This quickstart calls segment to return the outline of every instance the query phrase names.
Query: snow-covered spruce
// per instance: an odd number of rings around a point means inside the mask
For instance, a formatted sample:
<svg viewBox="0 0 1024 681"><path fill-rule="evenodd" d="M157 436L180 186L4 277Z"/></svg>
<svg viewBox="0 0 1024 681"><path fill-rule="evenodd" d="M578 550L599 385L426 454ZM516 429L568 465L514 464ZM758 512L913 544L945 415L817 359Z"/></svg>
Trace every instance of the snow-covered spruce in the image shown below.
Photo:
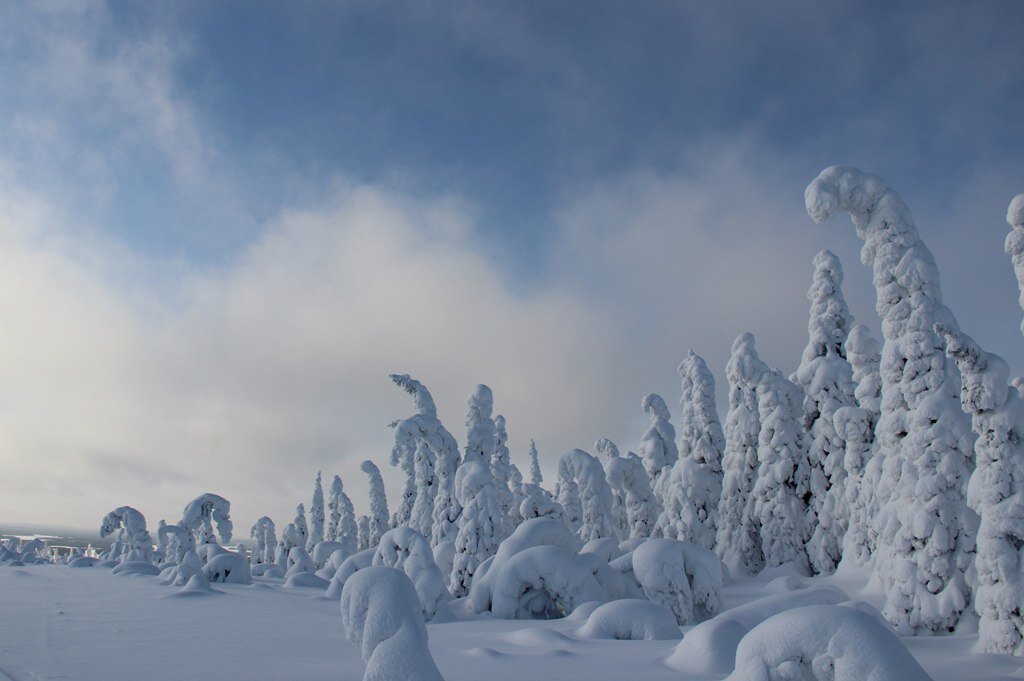
<svg viewBox="0 0 1024 681"><path fill-rule="evenodd" d="M539 486L543 481L543 477L539 462L539 457L537 448L534 440L530 440L529 456L530 460L530 482Z"/></svg>
<svg viewBox="0 0 1024 681"><path fill-rule="evenodd" d="M383 479L379 469L371 460L364 460L361 465L361 470L369 477L369 499L370 509L365 536L365 547L363 541L364 534L360 527L360 548L369 548L375 547L384 533L389 529L389 519L387 499Z"/></svg>
<svg viewBox="0 0 1024 681"><path fill-rule="evenodd" d="M657 534L692 542L707 549L714 549L718 520L718 507L722 490L722 457L725 441L715 402L715 380L702 357L690 351L678 369L682 382L679 458L671 470L664 487L665 493L662 510L657 523Z"/></svg>
<svg viewBox="0 0 1024 681"><path fill-rule="evenodd" d="M363 681L444 681L429 651L427 631L421 613L421 605L413 584L402 571L381 565L361 569L346 581L341 594L340 605L343 626L348 640L359 648L366 665Z"/></svg>
<svg viewBox="0 0 1024 681"><path fill-rule="evenodd" d="M630 452L626 457L616 456L606 460L605 467L608 484L613 494L621 499L622 525L621 530L613 513L613 526L616 531L613 536L623 539L649 537L653 532L658 515L658 506L648 475L641 459L637 454ZM598 441L598 451L602 442L611 442L604 439Z"/></svg>
<svg viewBox="0 0 1024 681"><path fill-rule="evenodd" d="M341 478L335 475L332 481L328 502L328 507L330 514L330 520L328 528L328 539L338 542L348 555L352 555L357 551L358 543L358 532L353 504L344 490L344 486Z"/></svg>
<svg viewBox="0 0 1024 681"><path fill-rule="evenodd" d="M858 406L866 411L869 417L870 431L873 432L880 416L881 402L881 380L880 369L881 351L879 343L871 334L866 325L856 325L851 330L845 345L846 356L852 368L855 385L855 396Z"/></svg>
<svg viewBox="0 0 1024 681"><path fill-rule="evenodd" d="M291 549L297 547L305 547L306 545L309 532L307 525L305 507L301 502L296 508L296 515L292 523L287 526L282 534L282 538L285 545L286 554L290 555Z"/></svg>
<svg viewBox="0 0 1024 681"><path fill-rule="evenodd" d="M749 502L758 465L758 439L760 431L757 388L763 373L770 369L757 355L753 334L743 333L734 341L726 371L729 388L729 407L725 428L726 445L722 459L723 475L722 494L719 505L719 522L717 530L715 550L734 575L739 572L758 573L765 563L756 523L750 513Z"/></svg>
<svg viewBox="0 0 1024 681"><path fill-rule="evenodd" d="M448 600L450 596L445 586L445 577L435 563L429 542L418 532L408 527L397 527L384 534L373 555L372 565L382 565L402 570L411 580L421 602L423 618L427 621L433 619L439 605Z"/></svg>
<svg viewBox="0 0 1024 681"><path fill-rule="evenodd" d="M649 539L638 546L632 553L632 570L648 599L669 608L681 625L691 624L713 617L720 610L720 591L723 585L722 561L713 552L690 543L671 539Z"/></svg>
<svg viewBox="0 0 1024 681"><path fill-rule="evenodd" d="M918 632L945 633L953 630L971 599L966 575L973 561L977 516L966 506L966 486L973 464L973 440L969 420L959 404L960 377L954 362L945 356L944 344L933 328L936 323L955 326L953 315L942 303L938 269L932 255L920 238L904 200L881 179L850 167L836 166L825 169L805 190L806 210L816 223L847 212L864 242L861 261L872 266L884 341L881 366L882 388L881 415L876 429L877 455L883 472L876 489L880 510L876 520L879 531L874 567L887 597L883 613L902 635Z"/></svg>
<svg viewBox="0 0 1024 681"><path fill-rule="evenodd" d="M321 474L318 470L315 480L314 491L310 508L309 531L305 546L307 553L312 553L315 546L319 543L324 540L324 526L325 516L324 499Z"/></svg>
<svg viewBox="0 0 1024 681"><path fill-rule="evenodd" d="M611 508L610 508L612 523L616 536L620 538L626 538L630 536L630 531L625 499L626 495L621 473L613 483L611 472L612 468L618 466L614 461L620 457L619 449L612 440L605 438L599 438L595 444L595 450L602 457L605 470L612 493ZM647 476L646 469L643 474Z"/></svg>
<svg viewBox="0 0 1024 681"><path fill-rule="evenodd" d="M1024 560L1019 549L1024 543L1024 402L1009 384L1009 367L1001 357L984 351L970 337L951 326L937 325L936 330L946 339L946 351L959 365L963 377L962 402L964 408L972 417L973 428L978 437L976 444L977 466L970 479L967 500L980 517L975 563L977 574L975 609L979 615L979 648L985 652L1024 655L1024 613L1020 610L1024 599Z"/></svg>
<svg viewBox="0 0 1024 681"><path fill-rule="evenodd" d="M534 483L523 483L523 498L519 504L518 515L522 522L535 518L548 517L558 521L568 527L567 514L561 505L555 499L550 492L539 485Z"/></svg>
<svg viewBox="0 0 1024 681"><path fill-rule="evenodd" d="M807 499L809 527L814 527L807 546L807 555L813 572L827 574L834 571L842 555L843 538L848 526L848 514L845 502L846 478L844 465L845 445L834 430L833 415L837 409L855 405L853 370L845 355L845 343L849 335L852 318L842 293L843 270L839 258L827 249L815 255L813 280L807 296L811 303L808 327L809 339L793 379L804 390L803 425L808 435L807 449L809 488Z"/></svg>
<svg viewBox="0 0 1024 681"><path fill-rule="evenodd" d="M835 605L818 605L787 610L766 620L752 629L740 642L736 650L735 669L725 681L770 681L774 679L817 681L931 681L931 677L924 671L898 638L880 619L855 608Z"/></svg>
<svg viewBox="0 0 1024 681"><path fill-rule="evenodd" d="M570 515L570 528L575 529L579 537L583 541L616 536L611 515L611 490L606 479L603 467L597 459L581 449L572 449L562 455L559 461L558 472L558 500ZM562 497L573 503L578 502L579 506L570 511ZM572 514L577 512L578 507L578 527L573 527Z"/></svg>
<svg viewBox="0 0 1024 681"><path fill-rule="evenodd" d="M495 426L491 416L493 409L493 397L490 388L479 384L468 399L468 411L466 419L467 437L465 456L456 473L455 486L456 498L462 509L458 522L458 532L455 538L455 549L449 587L452 594L457 597L467 594L475 572L480 564L495 553L502 539L503 522L501 518L497 490L491 470L491 460L495 445Z"/></svg>
<svg viewBox="0 0 1024 681"><path fill-rule="evenodd" d="M518 522L518 509L514 503L512 488L513 471L507 444L508 437L505 418L501 415L497 415L494 420L495 426L495 447L491 460L491 469L495 482L499 508L501 513L502 527L500 533L502 538L506 537L511 534Z"/></svg>
<svg viewBox="0 0 1024 681"><path fill-rule="evenodd" d="M435 544L454 538L460 510L454 492L455 474L461 460L457 442L437 417L436 405L429 391L422 383L404 374L391 374L390 378L413 398L416 414L392 424L395 429L395 440L392 452L392 465L399 465L406 473L406 484L402 504L409 504L408 516L412 516L414 507L418 515L410 524L426 536ZM406 501L410 494L414 497L421 493L429 496L416 507L414 499ZM419 477L417 480L417 449L421 444L426 448L419 455ZM405 512L400 510L399 517ZM413 487L409 489L410 480Z"/></svg>
<svg viewBox="0 0 1024 681"><path fill-rule="evenodd" d="M358 538L357 551L360 552L371 548L370 541L370 521L369 516L362 514L357 517L357 534Z"/></svg>
<svg viewBox="0 0 1024 681"><path fill-rule="evenodd" d="M679 455L675 431L667 405L659 395L651 393L642 398L641 407L651 418L651 424L642 436L639 445L638 452L651 479L653 488L658 499L659 513L664 495L663 487L667 481L668 473L675 464Z"/></svg>
<svg viewBox="0 0 1024 681"><path fill-rule="evenodd" d="M271 518L264 516L257 520L251 529L250 536L254 541L253 548L251 553L250 560L252 566L273 563L274 559L274 553L277 542L275 525Z"/></svg>
<svg viewBox="0 0 1024 681"><path fill-rule="evenodd" d="M1020 194L1014 197L1008 207L1006 220L1012 229L1006 238L1004 246L1005 252L1011 256L1020 292L1019 304L1024 309L1024 194ZM1024 334L1024 321L1022 321L1021 330Z"/></svg>
<svg viewBox="0 0 1024 681"><path fill-rule="evenodd" d="M153 562L153 544L152 539L146 527L145 516L131 506L123 506L115 509L106 515L102 521L99 534L102 539L118 531L123 530L125 534L125 550L117 559L122 563L139 561Z"/></svg>
<svg viewBox="0 0 1024 681"><path fill-rule="evenodd" d="M845 559L851 559L858 565L866 565L873 551L874 543L872 529L875 510L873 484L866 479L867 467L871 460L871 418L867 410L857 407L844 407L834 411L833 420L836 433L844 442L845 502L848 524L843 543L843 555Z"/></svg>
<svg viewBox="0 0 1024 681"><path fill-rule="evenodd" d="M775 567L792 561L806 567L807 556L805 546L809 533L807 499L810 477L806 451L805 434L801 426L803 415L801 393L798 386L787 380L776 370L763 372L757 389L760 427L758 446L758 470L751 497L750 512L758 527L761 547L766 567Z"/></svg>

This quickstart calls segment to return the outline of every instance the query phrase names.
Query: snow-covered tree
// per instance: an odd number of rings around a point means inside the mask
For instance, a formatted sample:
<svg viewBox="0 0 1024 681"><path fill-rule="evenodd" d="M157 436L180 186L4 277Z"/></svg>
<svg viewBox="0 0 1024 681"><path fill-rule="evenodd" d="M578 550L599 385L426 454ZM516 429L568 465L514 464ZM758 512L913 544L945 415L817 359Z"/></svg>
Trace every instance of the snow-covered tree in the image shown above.
<svg viewBox="0 0 1024 681"><path fill-rule="evenodd" d="M495 426L495 447L491 462L491 469L495 482L502 522L501 534L502 538L509 536L515 528L518 512L513 503L512 482L513 473L509 450L507 446L508 435L506 429L506 422L504 416L498 415L494 418Z"/></svg>
<svg viewBox="0 0 1024 681"><path fill-rule="evenodd" d="M368 516L368 523L366 537L366 549L376 546L383 534L389 529L389 520L388 507L384 483L379 469L371 460L364 460L361 465L361 470L369 477L369 490L370 512ZM364 534L360 530L360 543Z"/></svg>
<svg viewBox="0 0 1024 681"><path fill-rule="evenodd" d="M815 255L813 281L807 296L811 303L808 327L809 340L794 376L795 383L804 390L803 425L809 436L808 451L810 485L807 503L810 513L808 521L814 529L806 549L812 571L827 574L833 572L841 557L843 537L848 526L845 501L846 482L844 464L845 444L837 435L833 422L834 412L841 408L855 405L853 370L846 357L845 344L849 335L852 318L842 293L843 269L837 256L827 249Z"/></svg>
<svg viewBox="0 0 1024 681"><path fill-rule="evenodd" d="M328 502L328 507L330 514L330 522L328 528L328 538L341 544L348 555L352 555L357 551L358 543L358 532L353 504L345 492L342 480L339 476L335 475L332 481Z"/></svg>
<svg viewBox="0 0 1024 681"><path fill-rule="evenodd" d="M275 525L271 518L264 516L257 520L251 529L250 536L254 541L252 552L250 558L251 565L274 562L274 558L277 541Z"/></svg>
<svg viewBox="0 0 1024 681"><path fill-rule="evenodd" d="M603 466L611 488L612 496L611 509L612 523L616 536L623 540L630 536L630 526L626 506L626 495L621 474L614 484L611 478L611 469L615 466L614 461L620 458L620 451L613 441L607 438L599 438L595 444L595 450L602 456L604 461Z"/></svg>
<svg viewBox="0 0 1024 681"><path fill-rule="evenodd" d="M718 416L715 398L715 381L703 358L690 351L678 369L682 382L679 459L670 472L665 487L664 507L658 521L657 535L688 541L710 550L714 548L717 528L718 506L722 489L722 456L725 445L725 439Z"/></svg>
<svg viewBox="0 0 1024 681"><path fill-rule="evenodd" d="M844 500L848 522L848 527L844 536L843 549L844 559L851 559L858 565L866 565L874 549L874 536L872 532L874 513L874 488L865 478L871 458L871 418L867 410L857 407L843 407L836 410L833 416L834 426L837 434L844 442L845 495Z"/></svg>
<svg viewBox="0 0 1024 681"><path fill-rule="evenodd" d="M397 515L398 524L409 524L426 536L435 544L454 538L460 510L454 492L454 478L461 459L455 439L439 420L435 403L429 391L422 383L404 374L391 374L391 380L413 397L416 412L408 418L394 422L395 440L392 452L392 465L397 465L407 474L402 503ZM422 493L428 496L416 506L416 497ZM415 506L418 516L414 520L410 520Z"/></svg>
<svg viewBox="0 0 1024 681"><path fill-rule="evenodd" d="M319 470L315 478L314 491L310 511L309 533L306 544L306 548L307 552L312 553L314 546L324 540L324 522L325 518L324 499L321 475Z"/></svg>
<svg viewBox="0 0 1024 681"><path fill-rule="evenodd" d="M371 547L370 538L370 521L369 516L362 514L358 516L357 523L358 551L363 551Z"/></svg>
<svg viewBox="0 0 1024 681"><path fill-rule="evenodd" d="M199 537L203 527L208 528L208 532L212 535L212 523L216 521L216 528L222 542L227 543L231 540L233 526L230 517L230 502L218 495L210 493L204 493L188 503L183 511L182 518L178 524ZM209 541L201 541L198 543L212 543Z"/></svg>
<svg viewBox="0 0 1024 681"><path fill-rule="evenodd" d="M757 526L748 509L748 504L758 466L758 439L760 431L757 387L764 372L768 371L767 365L758 358L752 333L743 333L734 341L726 372L729 389L729 407L725 428L726 445L723 456L723 482L715 549L724 562L734 573L741 570L756 574L763 567L764 559Z"/></svg>
<svg viewBox="0 0 1024 681"><path fill-rule="evenodd" d="M530 469L531 483L539 485L543 482L543 477L539 462L539 458L537 448L534 440L531 438L529 451L530 463Z"/></svg>
<svg viewBox="0 0 1024 681"><path fill-rule="evenodd" d="M916 632L945 633L952 630L971 599L966 576L973 560L977 516L966 506L966 485L973 463L973 439L969 421L959 402L960 376L954 362L946 357L944 343L934 330L935 323L955 326L953 315L942 303L938 269L932 255L920 238L904 200L881 179L850 167L834 166L823 171L804 191L808 213L818 223L843 212L849 213L864 244L861 260L872 268L884 341L881 364L881 414L876 431L877 451L884 474L875 492L883 499L877 519L879 534L874 565L886 597L883 613L902 635Z"/></svg>
<svg viewBox="0 0 1024 681"><path fill-rule="evenodd" d="M762 372L757 390L760 426L758 445L758 468L750 503L750 512L758 525L761 545L766 567L774 567L790 562L805 564L807 559L804 545L809 535L808 516L805 500L809 483L809 470L802 426L803 415L801 390L775 370Z"/></svg>
<svg viewBox="0 0 1024 681"><path fill-rule="evenodd" d="M622 529L615 527L617 537L622 539L651 537L658 515L658 505L641 457L630 451L626 457L617 456L609 458L605 464L608 484L613 494L622 498L624 525ZM612 518L614 523L615 518L613 513Z"/></svg>
<svg viewBox="0 0 1024 681"><path fill-rule="evenodd" d="M1018 282L1020 294L1019 302L1021 307L1024 308L1024 194L1018 194L1009 204L1006 218L1012 229L1005 239L1005 252L1010 255ZM1022 321L1021 330L1024 334L1024 321Z"/></svg>
<svg viewBox="0 0 1024 681"><path fill-rule="evenodd" d="M661 477L668 472L678 459L678 449L675 438L676 434L667 405L658 394L647 394L642 400L642 409L651 417L651 425L641 438L638 452L650 477L660 505L663 495L662 488L664 484Z"/></svg>
<svg viewBox="0 0 1024 681"><path fill-rule="evenodd" d="M970 478L967 500L980 517L977 539L975 609L979 615L979 647L986 652L1024 656L1024 557L1019 549L1024 543L1024 404L1015 388L1009 385L1009 367L1001 357L984 351L968 336L960 332L951 324L937 325L937 331L945 337L947 354L959 364L963 379L961 398L964 409L971 415L973 428L978 437L976 444L977 466Z"/></svg>
<svg viewBox="0 0 1024 681"><path fill-rule="evenodd" d="M567 452L560 458L558 472L559 502L565 507L563 496L572 503L574 498L579 501L579 522L578 529L570 526L577 534L584 541L616 536L611 514L611 489L608 484L603 467L598 460L583 450L574 449ZM563 491L575 489L575 493L567 493L563 495ZM567 513L573 514L578 511L566 508Z"/></svg>
<svg viewBox="0 0 1024 681"><path fill-rule="evenodd" d="M881 403L881 383L880 367L881 353L878 341L872 337L869 329L864 325L853 326L845 345L846 355L853 371L853 379L856 385L855 396L858 406L865 410L869 418L869 425L872 436L880 415Z"/></svg>
<svg viewBox="0 0 1024 681"><path fill-rule="evenodd" d="M115 509L105 516L101 524L99 535L104 538L118 531L123 531L125 538L125 549L118 558L122 562L140 561L153 562L153 542L146 526L146 520L142 513L129 506L123 506Z"/></svg>

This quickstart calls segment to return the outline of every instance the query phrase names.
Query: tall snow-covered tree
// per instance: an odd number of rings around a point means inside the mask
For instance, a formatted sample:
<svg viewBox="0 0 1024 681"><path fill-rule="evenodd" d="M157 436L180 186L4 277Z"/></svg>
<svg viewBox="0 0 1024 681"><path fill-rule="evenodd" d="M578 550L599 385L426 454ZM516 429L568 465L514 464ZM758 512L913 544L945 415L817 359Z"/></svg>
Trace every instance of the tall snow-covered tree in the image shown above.
<svg viewBox="0 0 1024 681"><path fill-rule="evenodd" d="M826 249L815 255L813 281L807 296L811 303L808 327L809 339L793 379L804 390L803 425L809 436L808 451L810 486L807 500L810 527L814 528L807 547L807 555L814 573L833 573L841 557L843 540L848 524L845 501L846 473L844 466L845 444L837 434L833 422L834 412L841 408L855 405L853 370L846 357L845 344L849 335L852 318L842 293L843 271L839 258Z"/></svg>
<svg viewBox="0 0 1024 681"><path fill-rule="evenodd" d="M325 516L324 499L322 483L321 472L318 470L315 480L313 496L310 509L309 535L306 543L306 550L311 553L315 545L324 540L324 524Z"/></svg>
<svg viewBox="0 0 1024 681"><path fill-rule="evenodd" d="M328 529L328 539L340 543L348 555L352 555L357 551L358 543L358 531L353 504L344 490L344 486L341 478L335 475L332 481L328 502L328 508L330 512L330 521Z"/></svg>
<svg viewBox="0 0 1024 681"><path fill-rule="evenodd" d="M421 534L429 540L433 533L433 525L434 505L437 489L437 483L434 469L435 457L428 444L422 440L417 444L414 457L415 479L417 490L408 526Z"/></svg>
<svg viewBox="0 0 1024 681"><path fill-rule="evenodd" d="M257 520L251 529L250 536L255 542L250 556L250 561L253 566L264 563L274 563L274 554L277 543L276 528L271 518L264 516Z"/></svg>
<svg viewBox="0 0 1024 681"><path fill-rule="evenodd" d="M716 540L716 552L733 572L757 573L765 565L757 525L748 508L758 464L758 441L760 430L757 387L768 367L757 355L754 338L751 333L743 333L734 341L726 371L729 388L729 407L725 428L726 445L723 456L723 483Z"/></svg>
<svg viewBox="0 0 1024 681"><path fill-rule="evenodd" d="M495 419L495 448L491 461L491 469L495 482L502 522L501 534L502 538L509 536L515 528L518 511L514 508L512 488L512 480L513 474L509 450L507 446L508 435L506 429L506 421L503 415L497 415Z"/></svg>
<svg viewBox="0 0 1024 681"><path fill-rule="evenodd" d="M375 547L384 533L389 529L389 520L388 507L384 483L379 469L371 460L364 460L361 465L361 470L369 477L369 496L370 510L368 518L366 537L366 548ZM360 531L360 542L362 543L362 535Z"/></svg>
<svg viewBox="0 0 1024 681"><path fill-rule="evenodd" d="M758 468L750 503L750 513L758 524L761 546L766 567L774 567L794 561L802 565L806 564L805 544L809 535L808 514L805 500L809 483L809 469L802 425L803 415L801 390L775 370L762 372L757 390L760 426L758 445Z"/></svg>
<svg viewBox="0 0 1024 681"><path fill-rule="evenodd" d="M621 458L618 447L609 438L599 438L595 444L595 449L603 458L603 464L612 494L611 508L610 508L612 523L616 536L623 540L629 538L631 533L626 504L626 491L624 487L625 480L621 470L613 481L612 472L613 468L621 467L621 463L615 461Z"/></svg>
<svg viewBox="0 0 1024 681"><path fill-rule="evenodd" d="M539 462L538 451L534 440L531 438L529 451L530 463L530 479L531 483L539 485L543 482L543 477Z"/></svg>
<svg viewBox="0 0 1024 681"><path fill-rule="evenodd" d="M993 653L1024 655L1024 560L1020 548L1024 543L1024 404L1015 388L1009 385L1009 367L1001 357L984 351L968 336L958 331L952 323L936 326L946 340L946 351L959 365L963 379L961 398L964 409L971 414L973 428L978 437L976 445L977 465L969 481L968 501L980 517L976 554L977 585L975 608L979 616L979 643L982 650Z"/></svg>
<svg viewBox="0 0 1024 681"><path fill-rule="evenodd" d="M493 412L493 397L491 389L485 385L478 385L468 400L467 427L467 440L464 458L456 473L456 497L462 509L458 522L458 532L455 539L455 551L449 589L457 597L467 594L474 574L481 563L495 553L502 539L503 525L496 486L491 470L491 462L496 444L496 427L491 416Z"/></svg>
<svg viewBox="0 0 1024 681"><path fill-rule="evenodd" d="M1018 283L1020 293L1019 304L1024 309L1024 194L1018 194L1009 204L1006 218L1012 229L1005 239L1004 249L1011 257ZM1024 334L1024 321L1022 321L1021 330Z"/></svg>
<svg viewBox="0 0 1024 681"><path fill-rule="evenodd" d="M584 542L602 538L615 538L615 533L611 513L611 489L608 484L603 467L598 460L583 450L574 449L563 454L559 461L558 482L561 491L564 483L566 488L575 487L579 505L579 527L575 531ZM559 493L559 501L565 506Z"/></svg>
<svg viewBox="0 0 1024 681"><path fill-rule="evenodd" d="M880 365L881 353L878 341L872 337L869 329L864 325L857 325L852 328L845 345L846 355L853 371L853 379L856 385L855 396L858 406L865 410L869 418L869 425L872 436L880 414L881 406L881 384Z"/></svg>
<svg viewBox="0 0 1024 681"><path fill-rule="evenodd" d="M362 551L371 548L370 537L370 519L368 515L362 514L358 516L357 521L358 551Z"/></svg>
<svg viewBox="0 0 1024 681"><path fill-rule="evenodd" d="M849 213L860 237L865 240L861 260L872 268L884 341L881 364L882 390L881 414L876 431L877 451L884 472L876 493L882 497L877 521L879 534L874 566L887 599L882 612L901 634L950 632L971 599L967 577L973 558L978 516L966 504L966 484L973 466L973 440L969 420L959 404L960 376L954 362L946 357L944 341L934 332L935 323L956 325L952 314L942 302L938 271L933 256L920 238L904 200L881 179L850 167L836 166L825 169L804 191L808 214L818 223L843 212Z"/></svg>
<svg viewBox="0 0 1024 681"><path fill-rule="evenodd" d="M848 525L843 544L843 560L852 560L858 565L866 565L874 549L874 535L872 531L875 509L874 502L874 486L865 478L871 459L871 444L873 437L871 429L871 418L867 410L859 407L843 407L836 410L833 416L834 426L837 434L844 442L845 495L844 500Z"/></svg>
<svg viewBox="0 0 1024 681"><path fill-rule="evenodd" d="M678 447L675 440L676 434L667 405L658 394L647 394L642 400L642 409L651 417L651 425L641 438L638 452L651 479L660 506L663 495L662 487L664 487L663 474L667 476L668 472L678 459Z"/></svg>
<svg viewBox="0 0 1024 681"><path fill-rule="evenodd" d="M664 507L658 521L658 534L691 542L710 550L714 549L717 529L718 507L722 490L722 457L725 441L715 402L715 381L704 360L691 351L678 369L682 382L679 459L670 472L665 489Z"/></svg>

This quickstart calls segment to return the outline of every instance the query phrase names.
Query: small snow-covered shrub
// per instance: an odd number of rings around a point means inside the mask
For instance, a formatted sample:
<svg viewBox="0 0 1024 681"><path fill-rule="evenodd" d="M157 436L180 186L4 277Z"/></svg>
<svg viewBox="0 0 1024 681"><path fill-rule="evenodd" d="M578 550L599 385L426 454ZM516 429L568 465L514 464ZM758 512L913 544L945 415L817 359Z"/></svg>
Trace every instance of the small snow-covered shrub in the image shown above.
<svg viewBox="0 0 1024 681"><path fill-rule="evenodd" d="M312 550L311 557L317 569L321 569L327 565L330 558L336 551L343 550L344 546L339 542L327 540L316 543Z"/></svg>
<svg viewBox="0 0 1024 681"><path fill-rule="evenodd" d="M293 575L306 572L313 573L316 569L312 559L306 550L300 546L295 546L290 551L288 557L288 567L286 573L286 577L290 577Z"/></svg>
<svg viewBox="0 0 1024 681"><path fill-rule="evenodd" d="M371 566L375 549L366 549L350 556L341 563L335 573L324 596L332 600L340 598L344 586L347 580L358 571Z"/></svg>
<svg viewBox="0 0 1024 681"><path fill-rule="evenodd" d="M718 612L720 605L719 593L723 582L722 564L717 555L708 550L691 543L668 539L650 539L639 546L632 552L632 571L649 600L666 606L674 613L679 624L689 624L707 619Z"/></svg>
<svg viewBox="0 0 1024 681"><path fill-rule="evenodd" d="M248 584L252 582L249 562L241 554L225 552L214 556L208 560L203 569L203 573L208 581L213 582Z"/></svg>
<svg viewBox="0 0 1024 681"><path fill-rule="evenodd" d="M117 557L120 562L139 561L153 562L153 544L151 536L147 530L144 516L137 510L129 506L123 506L113 510L104 517L100 530L100 537L104 538L119 530L123 530L126 536L127 542L126 551Z"/></svg>
<svg viewBox="0 0 1024 681"><path fill-rule="evenodd" d="M793 609L774 615L751 630L740 642L736 652L735 669L726 681L773 681L777 679L800 681L931 681L929 677L900 641L893 631L877 618L854 608L832 605L821 605Z"/></svg>
<svg viewBox="0 0 1024 681"><path fill-rule="evenodd" d="M356 573L347 581L342 591L340 606L343 626L348 640L360 648L366 667L364 681L444 681L429 651L427 631L422 618L420 600L412 583L402 571L382 566L372 566Z"/></svg>
<svg viewBox="0 0 1024 681"><path fill-rule="evenodd" d="M439 604L450 599L450 595L445 587L443 574L434 561L432 551L425 537L418 532L408 527L399 527L391 530L383 535L373 556L372 564L401 569L411 580L421 601L424 619L428 621L433 618Z"/></svg>
<svg viewBox="0 0 1024 681"><path fill-rule="evenodd" d="M578 637L591 639L642 640L665 640L678 639L681 635L674 614L665 607L645 600L631 599L613 601L600 605L589 615L585 624L574 632Z"/></svg>
<svg viewBox="0 0 1024 681"><path fill-rule="evenodd" d="M765 620L781 612L805 606L836 604L847 600L847 595L838 589L826 587L809 589L766 597L728 610L719 615L692 628L683 639L666 661L668 666L680 672L697 676L719 676L729 673L734 667L735 652L741 640L752 629Z"/></svg>
<svg viewBox="0 0 1024 681"><path fill-rule="evenodd" d="M557 619L571 613L578 604L589 601L605 601L609 598L585 562L565 549L553 546L536 546L517 553L502 564L492 566L491 612L497 617L515 619Z"/></svg>

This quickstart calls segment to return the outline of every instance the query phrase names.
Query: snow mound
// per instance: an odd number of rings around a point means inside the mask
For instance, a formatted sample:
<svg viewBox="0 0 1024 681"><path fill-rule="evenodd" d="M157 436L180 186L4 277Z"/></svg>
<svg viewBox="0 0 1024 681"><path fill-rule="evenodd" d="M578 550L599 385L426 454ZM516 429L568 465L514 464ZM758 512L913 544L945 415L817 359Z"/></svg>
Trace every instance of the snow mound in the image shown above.
<svg viewBox="0 0 1024 681"><path fill-rule="evenodd" d="M188 582L179 590L169 595L169 597L182 598L195 597L213 595L221 595L224 593L213 588L209 584L199 573L189 578Z"/></svg>
<svg viewBox="0 0 1024 681"><path fill-rule="evenodd" d="M252 582L249 562L239 554L226 552L212 557L203 568L204 575L209 582L233 583L246 585Z"/></svg>
<svg viewBox="0 0 1024 681"><path fill-rule="evenodd" d="M675 614L678 624L690 624L708 619L716 614L720 607L720 590L723 584L723 572L722 563L715 553L691 543L669 539L651 539L638 546L632 553L632 571L648 599L667 607Z"/></svg>
<svg viewBox="0 0 1024 681"><path fill-rule="evenodd" d="M751 630L740 642L736 652L735 669L726 681L771 681L777 679L788 679L806 681L931 681L929 677L907 650L892 630L870 615L857 609L834 605L821 605L793 609L774 615Z"/></svg>
<svg viewBox="0 0 1024 681"><path fill-rule="evenodd" d="M589 601L608 601L608 596L584 561L574 554L562 548L553 546L536 546L517 553L502 565L494 564L487 574L493 577L491 597L491 611L496 617L512 619L559 619L572 612L577 605Z"/></svg>
<svg viewBox="0 0 1024 681"><path fill-rule="evenodd" d="M347 580L342 591L340 607L344 629L348 640L360 648L362 656L367 665L363 681L444 681L429 651L427 631L422 618L420 600L412 583L404 573L396 569L378 565L359 570Z"/></svg>
<svg viewBox="0 0 1024 681"><path fill-rule="evenodd" d="M397 527L385 533L382 537L373 556L372 564L401 569L411 580L421 601L423 616L427 622L432 619L439 605L451 598L445 584L444 576L434 561L432 550L424 536L409 527Z"/></svg>
<svg viewBox="0 0 1024 681"><path fill-rule="evenodd" d="M820 605L833 605L847 600L847 596L837 588L821 587L797 592L779 594L756 600L729 610L694 627L685 636L666 661L667 666L678 671L695 675L725 675L734 668L735 652L740 642L748 632L765 620L784 611L807 606Z"/></svg>
<svg viewBox="0 0 1024 681"><path fill-rule="evenodd" d="M571 614L565 617L563 621L572 622L585 623L590 616L596 609L605 604L603 601L588 601L579 605L573 610Z"/></svg>
<svg viewBox="0 0 1024 681"><path fill-rule="evenodd" d="M592 554L597 556L606 563L624 554L624 552L620 547L620 542L616 539L608 537L589 541L580 549L579 553L584 554Z"/></svg>
<svg viewBox="0 0 1024 681"><path fill-rule="evenodd" d="M288 577L284 585L287 588L314 588L324 590L329 587L330 582L310 572L299 572Z"/></svg>
<svg viewBox="0 0 1024 681"><path fill-rule="evenodd" d="M80 568L93 567L100 562L97 558L86 556L80 556L73 559L68 563L68 568Z"/></svg>
<svg viewBox="0 0 1024 681"><path fill-rule="evenodd" d="M627 599L614 601L601 605L592 612L584 625L574 632L578 637L588 639L641 640L668 640L680 638L681 634L674 615L671 611L663 606L644 600Z"/></svg>
<svg viewBox="0 0 1024 681"><path fill-rule="evenodd" d="M111 575L153 576L159 575L162 569L146 561L128 561L119 564L111 570Z"/></svg>

